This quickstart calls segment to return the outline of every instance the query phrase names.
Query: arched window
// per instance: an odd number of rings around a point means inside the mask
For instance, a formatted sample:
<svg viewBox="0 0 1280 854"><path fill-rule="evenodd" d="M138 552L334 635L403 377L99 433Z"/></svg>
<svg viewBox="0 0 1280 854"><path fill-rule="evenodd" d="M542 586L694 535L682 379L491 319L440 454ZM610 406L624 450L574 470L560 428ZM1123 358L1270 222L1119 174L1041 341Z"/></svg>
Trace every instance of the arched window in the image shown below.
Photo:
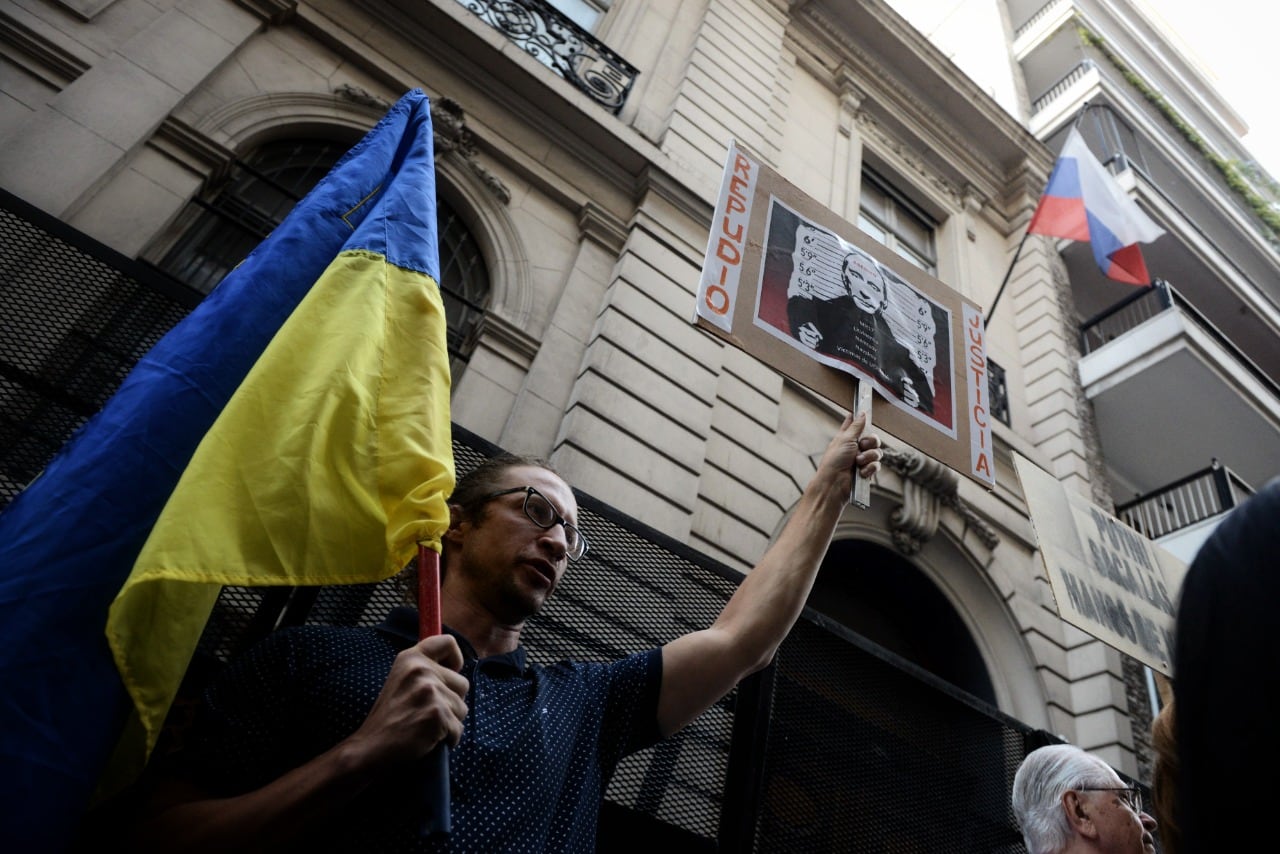
<svg viewBox="0 0 1280 854"><path fill-rule="evenodd" d="M993 705L997 703L995 688L978 646L953 605L927 575L894 550L872 542L852 539L839 539L831 543L809 600L809 606L880 646L908 660L969 693Z"/></svg>
<svg viewBox="0 0 1280 854"><path fill-rule="evenodd" d="M439 241L441 292L446 314L448 348L453 374L457 375L473 349L472 333L481 319L489 293L489 276L479 245L474 236L452 208L444 199L437 197L437 214Z"/></svg>
<svg viewBox="0 0 1280 854"><path fill-rule="evenodd" d="M210 201L195 199L183 218L190 223L157 266L170 275L203 292L207 293L278 225L297 202L329 172L350 146L346 143L314 139L284 139L266 143L233 164L228 178ZM474 343L472 333L483 314L489 294L489 278L480 247L473 234L448 203L437 198L437 210L442 296L446 312L448 350L455 375L466 362Z"/></svg>
<svg viewBox="0 0 1280 854"><path fill-rule="evenodd" d="M325 175L349 147L335 141L289 139L267 143L250 153L243 161L236 159L222 188L211 201L193 200L192 205L198 209L191 224L158 265L167 273L201 291L207 293L279 224L296 203Z"/></svg>

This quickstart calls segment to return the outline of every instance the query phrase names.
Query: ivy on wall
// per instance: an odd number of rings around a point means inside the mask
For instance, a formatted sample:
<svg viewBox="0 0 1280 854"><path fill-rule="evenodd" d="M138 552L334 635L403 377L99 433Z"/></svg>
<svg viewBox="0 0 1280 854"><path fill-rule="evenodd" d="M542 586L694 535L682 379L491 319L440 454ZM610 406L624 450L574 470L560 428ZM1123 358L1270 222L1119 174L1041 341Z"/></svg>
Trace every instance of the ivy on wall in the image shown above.
<svg viewBox="0 0 1280 854"><path fill-rule="evenodd" d="M1264 178L1253 166L1246 166L1238 161L1226 159L1215 153L1194 128L1190 126L1164 96L1155 90L1114 52L1103 38L1082 26L1078 26L1077 31L1084 42L1097 50L1113 65L1126 81L1154 106L1185 139L1221 173L1228 186L1240 196L1266 226L1264 235L1272 245L1280 248L1280 212L1254 190L1246 176L1260 179ZM1280 192L1274 181L1268 181L1272 188Z"/></svg>

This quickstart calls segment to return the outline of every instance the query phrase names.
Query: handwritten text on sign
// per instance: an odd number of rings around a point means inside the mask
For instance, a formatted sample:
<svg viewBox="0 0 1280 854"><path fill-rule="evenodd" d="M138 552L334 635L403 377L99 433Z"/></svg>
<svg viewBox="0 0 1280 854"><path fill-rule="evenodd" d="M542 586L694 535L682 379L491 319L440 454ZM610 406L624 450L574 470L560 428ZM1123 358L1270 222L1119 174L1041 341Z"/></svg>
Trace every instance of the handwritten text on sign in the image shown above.
<svg viewBox="0 0 1280 854"><path fill-rule="evenodd" d="M731 149L729 174L723 184L709 237L707 257L715 261L704 265L699 296L701 303L700 313L727 331L731 330L733 312L745 250L746 230L750 217L749 204L752 198L758 166L750 159L735 149Z"/></svg>
<svg viewBox="0 0 1280 854"><path fill-rule="evenodd" d="M1015 454L1015 461L1061 618L1166 675L1171 675L1172 630L1174 626L1176 590L1186 567L1176 557L1080 496L1022 457Z"/></svg>

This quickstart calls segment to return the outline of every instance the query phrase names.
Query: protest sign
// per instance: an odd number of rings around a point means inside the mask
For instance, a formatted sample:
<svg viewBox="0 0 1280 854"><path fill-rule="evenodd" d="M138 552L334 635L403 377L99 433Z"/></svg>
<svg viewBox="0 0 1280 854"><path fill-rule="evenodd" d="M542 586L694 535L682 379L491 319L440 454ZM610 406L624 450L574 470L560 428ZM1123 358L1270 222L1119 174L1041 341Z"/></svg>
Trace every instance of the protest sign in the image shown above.
<svg viewBox="0 0 1280 854"><path fill-rule="evenodd" d="M731 145L704 262L693 322L750 353L797 382L844 407L852 408L857 382L869 383L890 406L876 408L874 422L909 444L990 488L994 482L983 314L980 308L929 274L905 261L790 183L736 143Z"/></svg>
<svg viewBox="0 0 1280 854"><path fill-rule="evenodd" d="M1014 461L1061 618L1167 676L1171 676L1172 633L1176 614L1176 594L1187 568L1180 559L1065 486L1042 469L1015 453Z"/></svg>

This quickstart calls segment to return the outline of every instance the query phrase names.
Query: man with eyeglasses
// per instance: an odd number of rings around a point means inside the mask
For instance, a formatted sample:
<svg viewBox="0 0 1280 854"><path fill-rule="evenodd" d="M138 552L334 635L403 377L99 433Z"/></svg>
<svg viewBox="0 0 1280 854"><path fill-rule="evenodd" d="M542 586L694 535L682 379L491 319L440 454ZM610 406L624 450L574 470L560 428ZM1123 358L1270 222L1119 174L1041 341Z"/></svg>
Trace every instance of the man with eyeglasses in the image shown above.
<svg viewBox="0 0 1280 854"><path fill-rule="evenodd" d="M862 436L865 418L848 416L833 437L782 533L740 585L712 626L610 663L564 662L545 668L527 661L520 643L523 627L556 589L568 567L588 550L572 488L543 460L513 457L487 461L460 479L450 499L451 524L443 537L441 607L446 634L418 641L416 611L399 607L377 628L298 627L275 632L246 658L229 667L205 692L201 714L182 763L150 805L136 845L171 850L278 850L532 852L594 850L601 798L621 758L677 732L727 693L743 678L768 664L800 613L852 489L854 472L872 478L881 458L878 436ZM450 833L423 837L423 759L440 744L449 745Z"/></svg>
<svg viewBox="0 0 1280 854"><path fill-rule="evenodd" d="M1155 854L1156 820L1144 810L1139 790L1124 783L1114 769L1101 759L1073 745L1060 744L1041 747L1029 753L1019 766L1013 781L1012 807L1029 854L1083 854L1088 851L1109 854Z"/></svg>

